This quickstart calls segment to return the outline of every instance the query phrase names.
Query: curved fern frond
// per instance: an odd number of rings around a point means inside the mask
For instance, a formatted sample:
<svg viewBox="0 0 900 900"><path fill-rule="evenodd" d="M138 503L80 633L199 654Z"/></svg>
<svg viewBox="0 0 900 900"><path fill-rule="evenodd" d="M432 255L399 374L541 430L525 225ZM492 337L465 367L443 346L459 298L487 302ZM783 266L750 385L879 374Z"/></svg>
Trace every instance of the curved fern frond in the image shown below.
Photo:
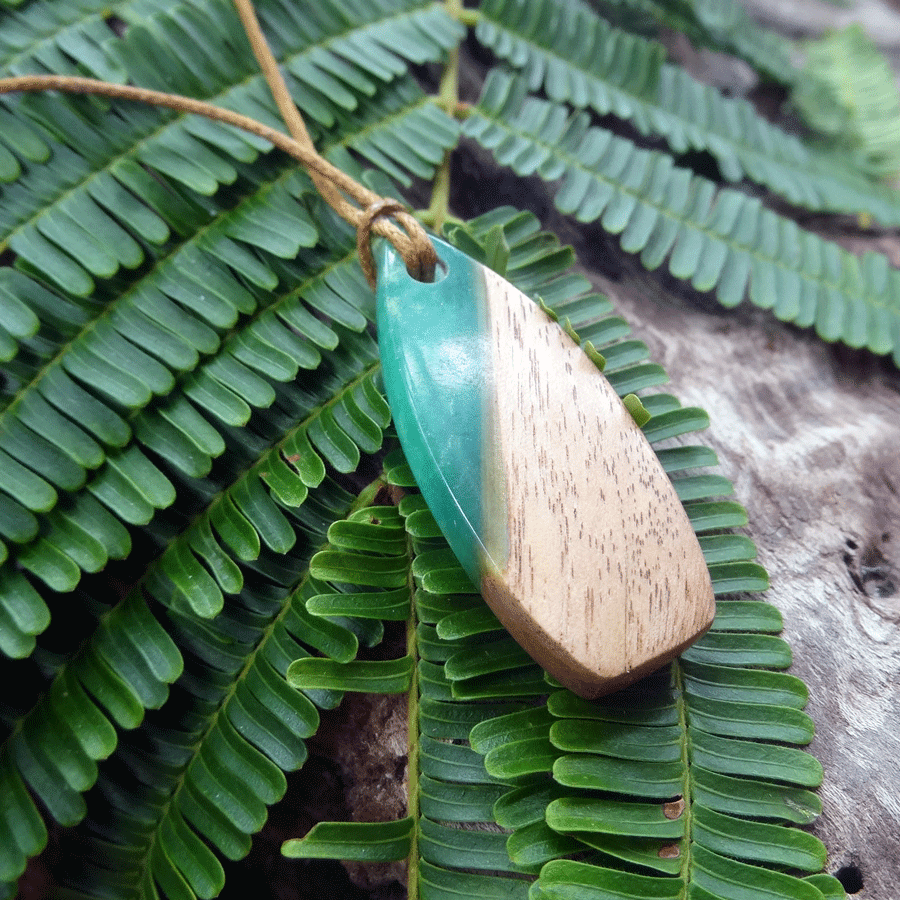
<svg viewBox="0 0 900 900"><path fill-rule="evenodd" d="M432 649L441 644L433 625L438 608L442 617L483 604L453 559L454 595L433 594L424 587L428 559L440 558L447 569L451 554L417 492L405 497L398 507L363 509L358 517L333 525L329 533L333 546L312 559L311 572L329 579L330 591L307 602L311 611L325 603L327 608L341 596L348 609L360 597L363 611L390 603L400 615L409 616L411 595L415 597L419 623L409 634L408 649L417 659L410 714L412 765L421 764L410 776L410 819L367 828L347 823L325 823L302 839L286 842L282 852L296 858L330 857L386 861L406 858L412 848L416 858L411 870L422 898L456 895L526 897L528 883L506 876L520 870L509 862L502 834L460 829L460 824L490 821L492 806L507 788L487 774L476 753L462 744L473 724L496 712L522 708L520 704L462 702L453 697L450 683L442 672L447 653ZM373 676L360 683L353 663L328 666L327 682L384 691L394 689L381 673L393 667L412 665L411 655L401 660L366 664L376 668ZM301 660L292 667L295 685L320 683L324 660ZM387 483L410 485L408 469L398 452L386 459ZM517 686L512 695L518 698L547 692L540 670L531 662L536 688ZM445 575L438 562L438 577Z"/></svg>
<svg viewBox="0 0 900 900"><path fill-rule="evenodd" d="M216 896L224 884L224 871L216 853L237 860L249 852L251 837L265 823L267 806L279 800L288 786L283 773L300 767L306 759L304 739L315 732L319 719L317 708L331 708L339 702L341 693L327 690L295 691L285 679L289 665L299 658L321 653L347 664L355 656L359 641L377 641L381 631L345 620L317 619L305 611L305 601L322 587L308 577L309 559L324 539L327 521L345 515L352 496L330 483L313 491L305 504L282 510L297 540L289 551L272 552L263 548L254 560L232 565L245 571L244 583L216 619L201 623L182 602L170 600L166 623L185 656L185 672L174 687L173 701L121 741L114 766L105 766L87 801L90 817L80 828L90 849L82 869L67 880L71 896L100 896L114 890L136 897Z"/></svg>
<svg viewBox="0 0 900 900"><path fill-rule="evenodd" d="M374 306L344 229L312 196L310 182L251 138L126 105L104 112L104 141L81 141L100 113L91 101L42 97L30 108L51 152L47 165L23 165L23 178L3 189L10 243L19 267L3 271L4 405L0 418L4 494L0 527L10 556L0 569L3 650L22 687L15 709L4 709L3 786L10 839L0 848L0 880L10 884L47 839L42 814L72 826L91 809L112 867L127 870L147 896L180 891L183 878L205 897L222 876L201 840L232 856L242 856L283 786L281 771L300 766L305 752L298 734L312 732L318 719L310 700L283 681L290 663L309 653L329 652L344 660L381 634L380 622L312 619L288 600L304 581L306 563L333 518L344 515L352 497L326 481L326 468L349 473L380 447L388 411L373 379L377 358L368 330ZM302 95L303 58L342 64L347 87L330 101L319 144L352 169L347 152L389 148L382 160L396 177L428 176L459 130L405 75L407 51L423 62L459 37L457 25L438 29L439 6L377 8L358 30L330 17L320 43L285 49ZM126 34L138 47L150 32L171 37L167 51L177 58L209 3L150 18ZM145 561L125 576L132 589L123 601L92 598L83 576L135 552ZM209 759L257 785L257 793L222 812L204 800L223 770L204 775ZM205 759L185 775L184 805L160 808L161 788L146 772L189 764L191 747ZM238 66L205 74L204 88L254 103L262 83L243 85ZM202 29L211 46L241 35L231 8L219 7ZM398 53L385 47L386 23L401 33L434 26L440 35ZM30 207L18 203L42 177L48 190ZM137 819L149 816L158 823L135 844ZM332 690L307 692L320 706L338 701ZM209 704L217 695L228 706L220 727ZM370 78L365 69L390 59L390 71ZM170 857L182 858L189 872L170 867Z"/></svg>
<svg viewBox="0 0 900 900"><path fill-rule="evenodd" d="M662 45L614 28L587 9L571 11L549 0L524 4L519 0L488 0L482 5L475 36L498 56L521 71L532 92L542 87L551 100L589 108L602 115L611 113L632 123L643 136L661 136L676 155L691 150L705 150L714 156L724 179L735 182L748 177L797 205L814 210L870 215L886 225L900 223L900 207L894 194L853 172L846 157L839 165L833 157L821 158L797 139L762 119L747 101L726 98L711 87L694 80L686 71L665 62Z"/></svg>
<svg viewBox="0 0 900 900"><path fill-rule="evenodd" d="M265 614L287 616L298 638L321 649L322 634L328 646L337 646L343 658L356 652L356 638L350 633L335 644L334 627L322 622L318 639L304 627L310 623L268 597L256 580L290 586L308 555L309 536L298 544L298 533L317 536L321 525L313 502L306 513L308 488L317 488L325 476L325 462L344 472L356 469L361 448L370 452L378 449L389 412L370 377L377 358L371 338L356 336L335 325L342 342L336 349L324 351L315 386L298 381L282 387L270 408L259 412L251 424L261 437L231 444L230 463L238 477L220 471L192 487L209 505L190 522L157 523L157 530L176 532L142 579L143 591L102 619L87 646L55 675L51 688L21 720L5 746L19 770L8 775L31 786L56 820L71 826L87 811L79 795L93 784L97 774L94 761L110 754L117 741L108 716L124 729L138 726L145 708L159 708L168 697L164 685L176 679L181 669L181 653L188 653L225 672L235 657L234 638L248 639L266 624ZM56 727L59 692L85 695L83 720L63 730ZM17 873L40 844L20 849L15 843L4 850L3 869ZM249 609L237 625L232 602L222 624L201 624L200 620L222 612L226 595L238 595ZM169 609L175 643L146 611L146 598ZM92 742L94 756L73 772L70 761L75 740ZM329 505L350 501L318 489ZM25 797L21 784L4 787L16 796ZM263 453L266 431L279 436ZM225 475L227 487L217 494L215 483ZM15 814L25 820L35 811L16 809ZM281 668L303 653L294 649ZM240 463L249 455L255 462L245 470ZM56 776L69 789L52 788ZM208 672L197 681L198 686L213 678ZM238 561L251 569L249 581ZM324 286L328 274L312 283ZM106 738L90 738L99 731Z"/></svg>
<svg viewBox="0 0 900 900"><path fill-rule="evenodd" d="M103 171L93 178L90 191L98 199L69 210L69 220L83 223L71 239L79 241L80 259L111 274L117 260L98 256L98 234L122 254L135 250L130 264L139 266L136 281L104 286L87 300L45 287L11 268L3 271L11 333L19 337L7 367L8 405L1 415L7 461L3 483L11 505L0 532L18 547L12 556L56 592L74 589L82 571L97 571L109 558L126 554L129 544L120 524L145 524L174 498L171 485L144 456L148 450L191 478L203 477L225 447L218 423L207 421L198 408L232 428L245 424L252 408L272 404L275 384L295 378L299 368L315 369L322 349L336 347L337 337L323 318L357 331L365 327L368 296L346 266L335 270L300 299L294 292L305 276L305 266L279 262L316 243L318 208L308 206L309 180L276 166L264 180L245 184L239 196L223 197L224 205L207 202L202 223L190 217L197 204L185 195L183 222L197 232L180 246L168 240L169 229L156 210L179 213L178 192L167 191L148 174L128 160L118 160L112 176ZM390 172L406 180L407 165L417 174L429 174L458 129L410 81L399 78L369 100L363 120L343 112L331 131L331 153L345 153L346 146L373 155L381 145L408 147L405 155L391 152ZM10 573L2 586L11 627L4 635L6 652L24 657L48 621L47 606L20 575ZM59 269L59 254L48 258L40 278L78 279L69 256ZM152 270L144 270L139 242L168 241ZM243 328L222 344L222 336L241 319ZM33 245L32 263L40 261L41 244ZM280 298L270 294L280 282L287 287ZM96 516L92 496L103 504Z"/></svg>
<svg viewBox="0 0 900 900"><path fill-rule="evenodd" d="M355 336L334 324L343 341L335 350L325 350L314 385L297 381L281 387L272 407L258 413L251 424L261 437L231 446L230 464L241 474L216 496L216 474L193 488L213 501L186 528L180 520L171 524L179 531L143 577L144 595L169 610L171 640L151 616L139 626L135 612L147 609L139 594L127 614L116 609L83 650L54 678L53 687L23 719L7 744L19 770L8 790L24 797L20 778L40 795L51 814L65 824L75 824L87 810L78 794L94 784L96 765L79 774L63 763L72 737L52 730L55 686L64 683L69 693L88 691L100 705L85 704L90 714L74 733L83 741L103 723L107 736L92 759L108 755L117 744L108 715L122 728L135 728L143 717L143 708L161 706L168 696L161 684L178 676L183 653L190 663L178 689L202 691L196 702L209 700L204 687L216 681L212 671L193 672L191 660L228 674L223 685L243 698L233 710L233 725L285 769L302 763L302 744L292 750L289 736L297 733L298 705L306 710L307 734L317 720L301 697L284 710L294 716L277 727L250 702L267 685L276 694L265 701L270 711L294 695L285 683L272 682L273 673L246 666L239 672L232 671L242 655L260 652L260 632L272 637L275 656L268 661L284 676L290 663L311 650L293 646L294 639L347 661L355 653L357 636L328 622L309 619L301 606L294 610L264 586L281 584L291 589L310 554L308 544L321 534L322 514L343 513L350 495L319 487L325 475L325 461L343 471L355 470L361 449L377 451L389 411L370 378L376 355L371 338ZM243 472L241 456L257 456L266 443L265 432L282 435ZM3 867L16 873L25 862L13 844ZM228 811L248 835L263 823L247 831L246 809ZM330 274L347 276L339 265L311 283L324 288ZM68 778L68 790L51 793L54 776ZM233 599L222 613L225 595L236 595L243 605L236 612ZM236 686L227 679L246 676L255 688ZM238 838L230 833L218 840L234 850ZM163 671L153 664L153 653L170 661ZM330 703L334 694L312 691L312 695ZM214 625L197 619L221 612ZM356 630L370 638L378 634L369 627ZM263 796L263 805L277 799L271 791ZM134 663L147 658L151 673ZM314 501L307 498L308 488L318 488ZM59 749L45 757L38 747ZM33 845L23 849L27 855L41 848ZM128 758L126 749L117 753L117 759ZM14 811L26 821L28 810Z"/></svg>
<svg viewBox="0 0 900 900"><path fill-rule="evenodd" d="M716 51L729 53L748 62L754 69L783 84L792 84L798 79L798 71L792 61L795 43L778 34L767 30L750 17L740 0L686 0L676 3L657 0L592 0L585 4L612 24L633 33L653 35L660 27L684 33L694 46L707 47Z"/></svg>
<svg viewBox="0 0 900 900"><path fill-rule="evenodd" d="M805 44L806 61L803 79L799 81L792 95L792 100L807 123L819 133L825 135L829 144L852 157L863 160L864 167L876 177L891 179L900 172L900 99L890 66L860 25L853 25Z"/></svg>
<svg viewBox="0 0 900 900"><path fill-rule="evenodd" d="M714 183L676 167L669 155L638 148L630 141L591 124L584 113L569 114L567 108L528 96L523 81L495 71L487 81L480 103L465 123L465 133L493 151L498 162L523 175L537 174L550 181L563 180L554 198L557 208L583 222L596 221L618 237L624 250L639 254L644 267L654 270L668 258L668 271L702 291L712 291L724 306L738 305L749 286L749 300L763 308L771 308L778 318L815 329L821 338L888 354L900 365L900 276L883 255L869 252L860 258L799 228L795 223L763 207L759 200L730 189L717 190Z"/></svg>

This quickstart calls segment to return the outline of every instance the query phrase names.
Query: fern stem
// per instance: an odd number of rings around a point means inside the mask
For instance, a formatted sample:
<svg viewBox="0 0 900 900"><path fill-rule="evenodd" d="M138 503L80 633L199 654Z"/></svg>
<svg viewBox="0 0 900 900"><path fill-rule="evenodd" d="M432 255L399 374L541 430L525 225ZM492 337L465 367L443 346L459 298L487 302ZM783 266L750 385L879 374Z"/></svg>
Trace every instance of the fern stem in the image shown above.
<svg viewBox="0 0 900 900"><path fill-rule="evenodd" d="M412 673L412 680L408 696L407 712L408 720L408 760L407 765L408 813L413 822L407 872L407 900L418 900L418 882L419 860L418 840L419 822L419 745L421 737L419 729L419 701L417 633L417 619L412 571L410 567L408 582L411 601L406 631L406 652L415 662ZM408 557L412 559L413 551L411 539L407 534Z"/></svg>
<svg viewBox="0 0 900 900"><path fill-rule="evenodd" d="M347 512L347 517L360 510L375 505L377 496L386 486L386 482L383 477L379 477L361 490Z"/></svg>
<svg viewBox="0 0 900 900"><path fill-rule="evenodd" d="M685 818L684 833L681 844L683 854L681 878L685 886L683 896L688 896L691 879L692 831L692 792L689 746L690 725L687 716L687 710L683 672L680 660L676 659L672 664L672 677L674 682L680 729L683 736L681 750L683 771L682 800L684 805L681 814Z"/></svg>
<svg viewBox="0 0 900 900"><path fill-rule="evenodd" d="M440 231L449 212L450 176L450 152L448 151L436 172L433 187L432 196L428 211L428 219L435 231Z"/></svg>
<svg viewBox="0 0 900 900"><path fill-rule="evenodd" d="M435 174L430 205L428 211L429 219L434 229L439 231L447 217L449 212L451 151L447 151ZM459 103L459 51L457 46L448 52L447 62L440 81L438 96L438 103L451 117L456 114ZM464 11L461 0L445 0L445 7L448 13L460 20Z"/></svg>

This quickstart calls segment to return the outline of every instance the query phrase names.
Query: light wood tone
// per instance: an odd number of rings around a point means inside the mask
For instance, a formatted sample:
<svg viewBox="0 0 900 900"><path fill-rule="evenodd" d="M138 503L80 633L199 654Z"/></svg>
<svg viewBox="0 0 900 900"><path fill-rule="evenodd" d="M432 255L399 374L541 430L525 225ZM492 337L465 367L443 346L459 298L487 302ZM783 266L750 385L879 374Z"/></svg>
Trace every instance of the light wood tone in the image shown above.
<svg viewBox="0 0 900 900"><path fill-rule="evenodd" d="M486 274L495 400L489 404L486 452L497 455L484 461L486 549L493 559L507 559L501 571L486 570L481 587L486 600L510 632L543 667L573 691L589 699L622 687L672 659L708 629L716 609L708 571L690 522L672 486L645 437L606 380L575 343L530 300L489 270ZM505 494L507 516L495 515Z"/></svg>

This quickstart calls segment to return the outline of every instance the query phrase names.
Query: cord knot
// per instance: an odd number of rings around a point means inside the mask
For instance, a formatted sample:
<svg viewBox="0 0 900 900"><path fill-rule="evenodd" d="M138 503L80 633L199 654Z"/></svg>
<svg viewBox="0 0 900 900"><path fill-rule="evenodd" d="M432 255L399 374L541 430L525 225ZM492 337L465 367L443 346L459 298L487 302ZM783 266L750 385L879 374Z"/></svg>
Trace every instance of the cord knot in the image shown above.
<svg viewBox="0 0 900 900"><path fill-rule="evenodd" d="M403 233L395 228L390 229L392 233L386 235L403 258L408 272L416 280L428 282L433 280L438 257L431 241L421 224L411 215L400 201L390 198L381 198L372 203L362 211L357 224L357 248L362 268L368 283L375 290L377 282L377 272L371 248L371 236L376 221L385 217L392 217L403 227Z"/></svg>

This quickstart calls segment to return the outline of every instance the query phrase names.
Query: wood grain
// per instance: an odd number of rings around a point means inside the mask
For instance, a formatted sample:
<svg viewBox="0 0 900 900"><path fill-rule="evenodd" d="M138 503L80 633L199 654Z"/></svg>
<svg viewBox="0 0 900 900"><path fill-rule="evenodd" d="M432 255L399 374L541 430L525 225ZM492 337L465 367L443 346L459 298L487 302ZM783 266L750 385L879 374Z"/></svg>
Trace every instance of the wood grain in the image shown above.
<svg viewBox="0 0 900 900"><path fill-rule="evenodd" d="M592 698L626 685L670 660L708 628L714 615L714 601L708 571L688 517L648 442L614 391L578 346L530 300L494 273L486 271L494 398L488 410L484 483L497 485L497 497L486 496L486 546L493 560L507 560L500 571L487 571L482 580L482 594L509 631L555 678L580 695ZM506 517L491 515L505 499Z"/></svg>

